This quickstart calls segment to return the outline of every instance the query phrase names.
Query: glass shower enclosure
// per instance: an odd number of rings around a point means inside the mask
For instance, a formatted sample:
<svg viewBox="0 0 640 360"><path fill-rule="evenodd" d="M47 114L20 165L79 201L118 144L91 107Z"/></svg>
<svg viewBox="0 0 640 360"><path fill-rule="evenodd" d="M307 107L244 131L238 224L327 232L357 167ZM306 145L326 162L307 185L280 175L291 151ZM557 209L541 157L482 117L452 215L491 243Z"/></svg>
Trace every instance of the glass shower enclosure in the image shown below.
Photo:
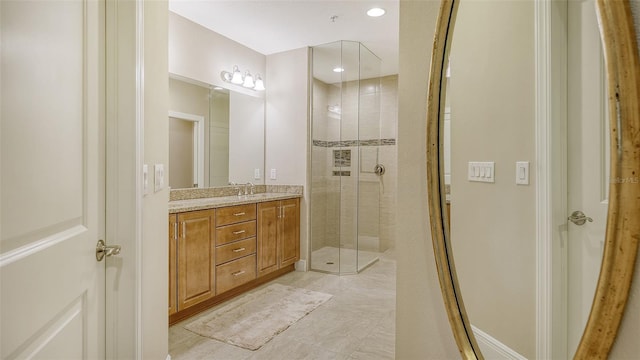
<svg viewBox="0 0 640 360"><path fill-rule="evenodd" d="M337 42L312 47L312 104L311 125L312 149L311 174L311 270L338 274L355 274L377 261L380 251L380 185L384 168L379 162L380 128L380 59L359 42L345 41Z"/></svg>

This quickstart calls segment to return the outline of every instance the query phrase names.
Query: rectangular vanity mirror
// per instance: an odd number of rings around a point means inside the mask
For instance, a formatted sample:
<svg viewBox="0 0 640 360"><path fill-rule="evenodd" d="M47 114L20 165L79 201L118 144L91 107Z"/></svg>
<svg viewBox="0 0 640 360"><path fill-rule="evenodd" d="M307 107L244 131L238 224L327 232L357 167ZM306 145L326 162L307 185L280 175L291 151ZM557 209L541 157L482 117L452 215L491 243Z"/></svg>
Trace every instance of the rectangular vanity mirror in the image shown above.
<svg viewBox="0 0 640 360"><path fill-rule="evenodd" d="M264 184L264 99L243 94L219 87L215 87L193 80L175 77L169 78L169 186L173 189L201 187L225 186L231 183L243 183Z"/></svg>

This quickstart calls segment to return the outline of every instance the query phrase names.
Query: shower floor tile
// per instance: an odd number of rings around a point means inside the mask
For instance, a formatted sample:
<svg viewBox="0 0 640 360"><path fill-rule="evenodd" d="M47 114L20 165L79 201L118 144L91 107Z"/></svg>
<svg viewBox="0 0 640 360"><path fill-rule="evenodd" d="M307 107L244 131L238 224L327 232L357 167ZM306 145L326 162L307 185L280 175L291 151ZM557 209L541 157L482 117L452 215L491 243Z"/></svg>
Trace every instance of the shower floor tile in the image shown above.
<svg viewBox="0 0 640 360"><path fill-rule="evenodd" d="M380 253L376 252L342 248L330 247L323 247L323 248L313 251L311 255L311 269L314 271L319 271L333 273L356 273L356 265L358 265L360 271L375 263L379 259Z"/></svg>

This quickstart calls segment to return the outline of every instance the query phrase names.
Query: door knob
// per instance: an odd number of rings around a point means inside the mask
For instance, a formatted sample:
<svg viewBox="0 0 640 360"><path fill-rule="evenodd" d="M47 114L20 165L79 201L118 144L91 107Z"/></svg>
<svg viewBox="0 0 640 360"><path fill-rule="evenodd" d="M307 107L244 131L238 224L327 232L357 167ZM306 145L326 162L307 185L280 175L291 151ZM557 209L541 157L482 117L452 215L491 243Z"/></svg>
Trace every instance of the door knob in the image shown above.
<svg viewBox="0 0 640 360"><path fill-rule="evenodd" d="M121 249L122 248L118 245L107 246L103 240L99 240L96 246L96 258L98 262L102 261L105 257L117 255L120 253Z"/></svg>
<svg viewBox="0 0 640 360"><path fill-rule="evenodd" d="M586 221L593 222L593 219L587 216L581 211L577 210L572 213L568 218L570 221L577 225L584 225Z"/></svg>
<svg viewBox="0 0 640 360"><path fill-rule="evenodd" d="M380 176L385 174L386 170L384 166L380 164L376 164L374 168L374 173L379 176Z"/></svg>

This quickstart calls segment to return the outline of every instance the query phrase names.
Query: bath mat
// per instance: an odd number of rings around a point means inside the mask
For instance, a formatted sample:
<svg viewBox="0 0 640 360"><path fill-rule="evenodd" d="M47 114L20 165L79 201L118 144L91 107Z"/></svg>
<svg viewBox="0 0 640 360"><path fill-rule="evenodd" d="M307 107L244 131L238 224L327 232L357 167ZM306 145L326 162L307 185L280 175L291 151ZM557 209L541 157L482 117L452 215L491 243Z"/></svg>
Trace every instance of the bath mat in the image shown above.
<svg viewBox="0 0 640 360"><path fill-rule="evenodd" d="M277 284L272 284L262 289L245 295L232 301L228 304L185 325L186 329L200 335L221 341L250 350L257 350L277 335L298 321L332 297L332 295L314 291Z"/></svg>

